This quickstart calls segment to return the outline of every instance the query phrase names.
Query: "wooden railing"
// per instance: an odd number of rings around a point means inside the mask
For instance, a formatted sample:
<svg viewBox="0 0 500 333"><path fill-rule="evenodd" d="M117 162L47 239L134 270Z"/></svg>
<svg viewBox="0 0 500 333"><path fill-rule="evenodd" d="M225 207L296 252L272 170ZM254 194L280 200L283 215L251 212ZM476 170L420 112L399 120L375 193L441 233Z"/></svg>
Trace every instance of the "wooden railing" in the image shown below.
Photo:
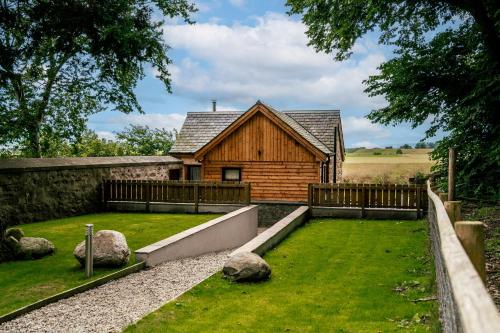
<svg viewBox="0 0 500 333"><path fill-rule="evenodd" d="M443 332L460 332L469 333L500 332L500 316L492 299L457 236L449 217L441 200L433 191L428 182L427 190L429 206L428 220L429 224L429 236L435 265L437 292L440 310L440 320Z"/></svg>
<svg viewBox="0 0 500 333"><path fill-rule="evenodd" d="M213 204L250 204L250 183L232 182L206 182L172 181L138 180L104 180L103 185L102 198L105 203L109 201L122 201L145 202L148 207L150 202L183 203L194 203L196 212L200 203Z"/></svg>
<svg viewBox="0 0 500 333"><path fill-rule="evenodd" d="M426 189L425 185L403 185L381 184L359 184L337 183L335 184L309 184L308 202L309 206L340 207L352 207L364 209L367 208L385 208L408 209L416 209L420 217L427 205Z"/></svg>

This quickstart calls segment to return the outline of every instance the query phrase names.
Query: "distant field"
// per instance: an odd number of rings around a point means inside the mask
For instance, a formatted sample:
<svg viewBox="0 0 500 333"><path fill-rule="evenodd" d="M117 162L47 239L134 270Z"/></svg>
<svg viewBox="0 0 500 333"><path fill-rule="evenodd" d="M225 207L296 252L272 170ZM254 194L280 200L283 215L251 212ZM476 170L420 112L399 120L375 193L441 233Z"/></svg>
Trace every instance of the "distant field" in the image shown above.
<svg viewBox="0 0 500 333"><path fill-rule="evenodd" d="M414 177L417 172L425 174L430 173L430 169L434 162L430 160L429 155L432 149L402 149L402 154L397 153L398 149L360 149L353 152L346 153L346 159L343 168L343 181L357 183L387 183L402 184L407 183L410 177Z"/></svg>

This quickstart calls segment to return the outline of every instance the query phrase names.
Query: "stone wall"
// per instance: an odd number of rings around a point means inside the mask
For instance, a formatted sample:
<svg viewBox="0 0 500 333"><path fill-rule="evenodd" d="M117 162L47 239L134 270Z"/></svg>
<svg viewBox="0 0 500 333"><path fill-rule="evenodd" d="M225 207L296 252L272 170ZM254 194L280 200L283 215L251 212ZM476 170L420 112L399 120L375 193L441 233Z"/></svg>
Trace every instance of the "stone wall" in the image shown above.
<svg viewBox="0 0 500 333"><path fill-rule="evenodd" d="M255 204L259 206L258 213L259 227L268 227L273 225L282 219L287 216L300 207L304 205L304 203L275 202L252 201L252 204Z"/></svg>
<svg viewBox="0 0 500 333"><path fill-rule="evenodd" d="M8 225L14 225L97 212L101 210L101 185L103 179L136 179L167 180L170 169L182 169L182 161L169 157L134 157L126 158L119 158L43 159L25 159L0 161L0 219L6 221Z"/></svg>

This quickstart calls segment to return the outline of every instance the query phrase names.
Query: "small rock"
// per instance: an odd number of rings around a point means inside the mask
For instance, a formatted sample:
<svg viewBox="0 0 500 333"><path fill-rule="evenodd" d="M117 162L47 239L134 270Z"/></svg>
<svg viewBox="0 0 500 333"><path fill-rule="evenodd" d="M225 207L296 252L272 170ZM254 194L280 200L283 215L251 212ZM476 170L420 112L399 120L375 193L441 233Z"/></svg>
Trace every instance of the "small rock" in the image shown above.
<svg viewBox="0 0 500 333"><path fill-rule="evenodd" d="M121 232L110 230L99 230L93 237L93 262L95 267L118 267L127 264L130 256L130 250L127 244L125 236ZM77 245L74 251L74 255L83 267L85 264L85 241L83 241Z"/></svg>
<svg viewBox="0 0 500 333"><path fill-rule="evenodd" d="M39 258L53 253L55 249L54 244L46 239L42 238L34 237L22 237L19 241L19 256L26 259L35 258Z"/></svg>
<svg viewBox="0 0 500 333"><path fill-rule="evenodd" d="M24 238L24 232L19 228L11 228L7 230L5 236L7 239L11 236L15 238L15 239L19 241L23 236Z"/></svg>
<svg viewBox="0 0 500 333"><path fill-rule="evenodd" d="M234 255L226 262L223 269L224 276L230 279L230 280L240 282L249 281L253 282L265 280L269 278L271 274L271 269L267 262L258 255L250 252L245 252Z"/></svg>

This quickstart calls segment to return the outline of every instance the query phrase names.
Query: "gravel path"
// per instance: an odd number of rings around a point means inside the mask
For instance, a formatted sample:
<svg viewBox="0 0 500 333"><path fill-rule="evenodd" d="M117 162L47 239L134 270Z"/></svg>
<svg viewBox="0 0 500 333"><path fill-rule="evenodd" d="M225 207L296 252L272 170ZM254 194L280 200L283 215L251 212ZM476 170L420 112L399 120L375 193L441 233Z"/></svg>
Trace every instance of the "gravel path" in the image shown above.
<svg viewBox="0 0 500 333"><path fill-rule="evenodd" d="M197 257L168 262L147 270L141 271L108 283L102 286L46 306L6 323L0 325L0 332L114 332L119 331L183 293L222 268L230 251L225 251Z"/></svg>

